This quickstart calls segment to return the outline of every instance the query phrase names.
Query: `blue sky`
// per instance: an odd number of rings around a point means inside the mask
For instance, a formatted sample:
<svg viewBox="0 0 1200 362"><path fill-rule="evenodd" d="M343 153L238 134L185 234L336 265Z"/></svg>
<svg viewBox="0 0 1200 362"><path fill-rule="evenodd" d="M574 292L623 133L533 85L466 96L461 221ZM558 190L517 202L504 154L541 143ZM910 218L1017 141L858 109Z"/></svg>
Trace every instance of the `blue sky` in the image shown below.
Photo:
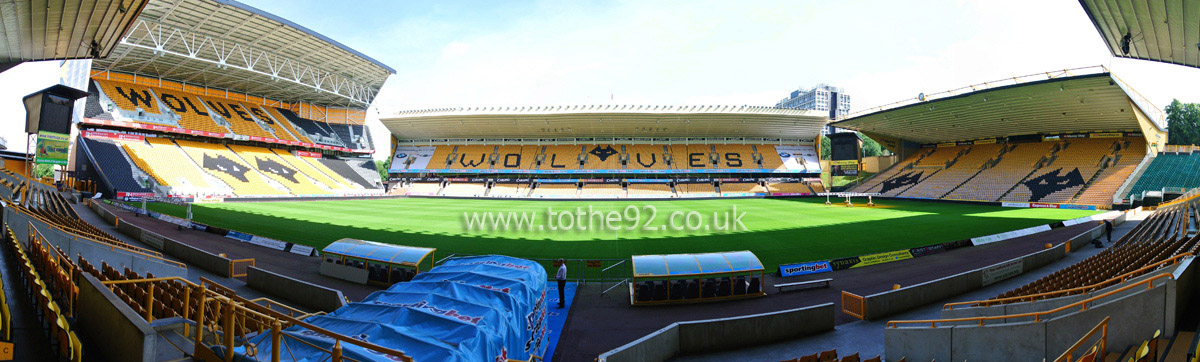
<svg viewBox="0 0 1200 362"><path fill-rule="evenodd" d="M245 0L249 4L306 26L395 68L397 72L382 89L369 118L402 110L460 106L497 106L579 104L694 104L771 105L795 88L824 82L840 86L853 96L853 108L860 109L976 83L1065 68L1104 64L1161 108L1175 98L1200 103L1200 69L1111 57L1077 0L1011 1L556 1L385 1ZM29 64L0 75L0 111L14 120L0 123L0 132L14 149L22 145L19 98L47 78L51 83L58 73L52 66ZM378 146L386 140L383 128L374 127Z"/></svg>

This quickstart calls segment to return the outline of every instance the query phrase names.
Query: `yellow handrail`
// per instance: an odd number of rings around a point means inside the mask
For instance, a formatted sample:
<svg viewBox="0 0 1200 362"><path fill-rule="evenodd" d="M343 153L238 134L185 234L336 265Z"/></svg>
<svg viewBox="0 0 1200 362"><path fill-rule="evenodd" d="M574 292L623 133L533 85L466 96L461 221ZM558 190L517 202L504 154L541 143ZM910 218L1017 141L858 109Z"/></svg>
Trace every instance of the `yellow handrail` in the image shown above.
<svg viewBox="0 0 1200 362"><path fill-rule="evenodd" d="M31 213L27 213L18 207L14 207L13 210L26 215L46 224L49 228L58 230L76 238L76 240L85 240L89 242L106 245L112 250L121 250L138 255L143 256L148 260L153 259L167 264L171 264L180 268L187 269L186 264L179 262L163 258L160 252L138 247L133 245L119 245L112 243L99 241L94 238L74 233L63 228L57 227L52 223ZM139 251L146 250L147 252Z"/></svg>
<svg viewBox="0 0 1200 362"><path fill-rule="evenodd" d="M1092 337L1098 330L1101 334L1101 337L1098 342L1099 350L1097 356L1105 356L1107 344L1108 326L1111 317L1105 317L1105 318L1071 346L1062 354L1053 361L1056 362L1071 362L1075 351L1084 344L1086 340Z"/></svg>
<svg viewBox="0 0 1200 362"><path fill-rule="evenodd" d="M1114 281L1118 284L1127 280L1131 275L1153 269L1167 263L1173 264L1184 257L1193 256L1191 252L1177 255L1165 260L1154 263L1135 270L1092 285L1084 286L1068 289L1041 293L1023 296L973 301L949 303L945 304L943 310L951 310L954 306L969 305L976 305L985 307L994 305L1005 304L1012 301L1031 300L1060 295L1068 295L1075 291L1093 290L1100 289L1112 285Z"/></svg>
<svg viewBox="0 0 1200 362"><path fill-rule="evenodd" d="M1035 322L1040 322L1042 316L1060 312L1077 307L1081 307L1081 311L1087 310L1087 304L1096 300L1143 285L1147 285L1147 290L1152 289L1154 281L1163 278L1169 278L1173 279L1173 274L1160 274L1144 280L1124 286L1120 288L1073 303L1046 311L994 316L988 316L924 320L894 321L889 321L886 328L894 328L901 324L930 324L930 327L936 327L938 323L958 322L977 321L979 326L983 326L985 320L999 320L1017 318L1033 317Z"/></svg>

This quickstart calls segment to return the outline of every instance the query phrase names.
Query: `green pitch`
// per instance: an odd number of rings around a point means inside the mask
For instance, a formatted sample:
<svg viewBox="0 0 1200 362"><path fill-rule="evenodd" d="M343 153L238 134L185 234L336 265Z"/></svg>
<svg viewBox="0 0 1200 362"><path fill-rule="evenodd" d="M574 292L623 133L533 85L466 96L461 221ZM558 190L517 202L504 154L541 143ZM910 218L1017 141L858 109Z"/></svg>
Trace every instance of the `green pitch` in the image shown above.
<svg viewBox="0 0 1200 362"><path fill-rule="evenodd" d="M398 199L201 204L192 205L196 222L320 248L335 240L346 237L390 243L437 248L437 258L452 254L498 254L528 258L627 259L630 255L752 250L770 271L781 264L884 252L992 234L1090 215L1097 211L1046 209L1025 209L975 205L893 200L882 200L874 207L825 206L823 198L628 201L527 201L523 200L402 198ZM509 223L508 231L498 230L489 222L489 230L467 230L472 213L490 212L525 214L531 223L516 231L515 221ZM149 209L182 217L185 209L174 204L152 204ZM572 215L551 217L548 212L570 211ZM582 222L574 212L579 208L587 214ZM566 219L573 219L567 231ZM608 220L617 215L617 224Z"/></svg>

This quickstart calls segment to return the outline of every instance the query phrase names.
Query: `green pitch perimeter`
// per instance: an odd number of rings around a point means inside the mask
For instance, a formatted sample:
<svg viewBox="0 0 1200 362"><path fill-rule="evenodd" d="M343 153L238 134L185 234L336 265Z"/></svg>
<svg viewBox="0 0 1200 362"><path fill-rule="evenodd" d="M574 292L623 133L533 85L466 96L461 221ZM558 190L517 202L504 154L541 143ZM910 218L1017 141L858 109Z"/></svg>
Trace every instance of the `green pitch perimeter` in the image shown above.
<svg viewBox="0 0 1200 362"><path fill-rule="evenodd" d="M498 254L529 258L627 259L630 255L752 250L770 271L781 264L884 252L997 233L1090 215L1097 211L1007 208L992 206L893 200L882 200L874 207L825 206L823 198L627 201L531 201L521 200L402 198L397 199L193 204L194 221L202 223L319 248L344 237L415 246L436 247L438 258L451 254ZM522 230L496 231L466 230L470 212L524 212L535 224ZM549 218L548 212L589 208L603 215L587 215L581 224L576 215ZM182 217L185 209L174 204L152 204L149 209ZM726 213L732 213L735 207L746 230L741 230ZM615 231L604 225L606 217L618 217ZM739 230L715 230L726 223ZM640 220L635 230L625 230L634 220ZM572 219L572 230L563 230L568 219ZM687 231L688 222L701 228ZM661 230L642 230L646 227L656 227ZM698 212L688 220L687 213ZM684 228L677 232L672 224Z"/></svg>

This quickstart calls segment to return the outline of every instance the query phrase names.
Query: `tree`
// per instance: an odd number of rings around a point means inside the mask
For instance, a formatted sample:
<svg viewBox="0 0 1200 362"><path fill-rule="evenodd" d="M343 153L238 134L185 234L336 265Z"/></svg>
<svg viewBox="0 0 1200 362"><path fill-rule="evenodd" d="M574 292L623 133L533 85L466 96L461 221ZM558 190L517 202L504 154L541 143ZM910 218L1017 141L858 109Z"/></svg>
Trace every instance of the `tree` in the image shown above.
<svg viewBox="0 0 1200 362"><path fill-rule="evenodd" d="M390 163L391 159L385 160L387 161L381 160L376 160L375 162L376 170L380 173L381 181L386 184L388 181L388 170L390 167Z"/></svg>
<svg viewBox="0 0 1200 362"><path fill-rule="evenodd" d="M829 160L831 152L831 144L829 138L825 137L821 137L820 140L821 142L819 148L820 155L820 159L825 160Z"/></svg>
<svg viewBox="0 0 1200 362"><path fill-rule="evenodd" d="M869 157L878 156L882 154L882 146L872 139L866 136L859 132L859 136L862 141L862 157Z"/></svg>
<svg viewBox="0 0 1200 362"><path fill-rule="evenodd" d="M1167 116L1167 126L1169 134L1168 144L1175 145L1200 145L1200 104L1194 103L1183 103L1176 99L1164 109Z"/></svg>
<svg viewBox="0 0 1200 362"><path fill-rule="evenodd" d="M48 164L36 164L33 170L34 178L40 179L43 178L52 178L54 175L53 169L54 165Z"/></svg>

